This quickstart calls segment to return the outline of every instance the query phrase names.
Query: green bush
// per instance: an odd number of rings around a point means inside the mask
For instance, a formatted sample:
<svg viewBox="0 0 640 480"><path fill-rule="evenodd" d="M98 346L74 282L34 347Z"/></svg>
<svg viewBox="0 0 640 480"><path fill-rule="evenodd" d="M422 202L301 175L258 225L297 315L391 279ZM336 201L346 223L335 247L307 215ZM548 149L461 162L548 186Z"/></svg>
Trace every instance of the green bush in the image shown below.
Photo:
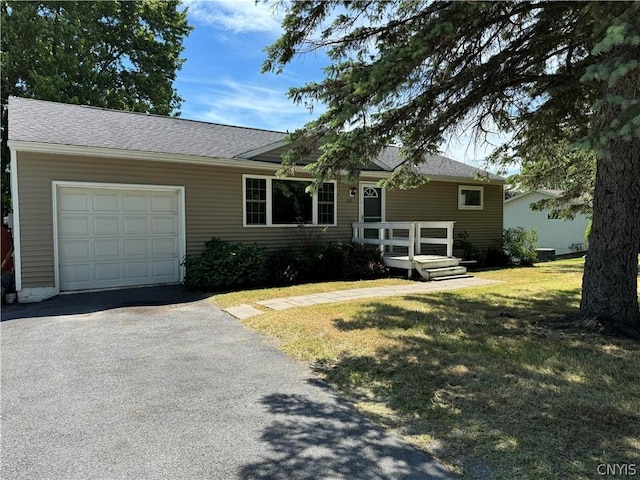
<svg viewBox="0 0 640 480"><path fill-rule="evenodd" d="M503 230L503 251L512 259L516 259L520 265L527 266L533 265L537 259L537 232L534 228L514 227Z"/></svg>
<svg viewBox="0 0 640 480"><path fill-rule="evenodd" d="M512 265L511 259L503 250L497 247L489 247L486 252L484 265L488 267L506 267Z"/></svg>
<svg viewBox="0 0 640 480"><path fill-rule="evenodd" d="M343 260L342 267L342 274L344 279L358 279L381 278L389 275L389 270L383 261L379 249L373 246L353 243L342 244L342 256Z"/></svg>
<svg viewBox="0 0 640 480"><path fill-rule="evenodd" d="M184 263L186 270L184 284L187 289L202 291L214 291L229 290L262 285L266 282L267 276L265 252L257 246L229 242L214 238L205 243L205 250L199 255L185 257Z"/></svg>
<svg viewBox="0 0 640 480"><path fill-rule="evenodd" d="M374 247L356 244L342 244L334 242L312 241L296 247L289 247L266 253L260 247L229 242L214 238L206 242L204 251L199 255L186 257L184 263L186 270L184 284L187 289L202 291L214 291L231 290L259 286L276 286L297 284L307 282L353 279L378 278L388 276L389 271L382 261L379 250Z"/></svg>
<svg viewBox="0 0 640 480"><path fill-rule="evenodd" d="M484 259L483 252L470 241L468 233L465 231L458 233L453 246L454 250L460 250L463 256L463 260L474 260L479 263L483 263Z"/></svg>
<svg viewBox="0 0 640 480"><path fill-rule="evenodd" d="M308 271L311 267L309 261L302 255L300 251L289 249L281 249L267 253L266 267L268 274L267 285L290 285L304 282L307 277Z"/></svg>

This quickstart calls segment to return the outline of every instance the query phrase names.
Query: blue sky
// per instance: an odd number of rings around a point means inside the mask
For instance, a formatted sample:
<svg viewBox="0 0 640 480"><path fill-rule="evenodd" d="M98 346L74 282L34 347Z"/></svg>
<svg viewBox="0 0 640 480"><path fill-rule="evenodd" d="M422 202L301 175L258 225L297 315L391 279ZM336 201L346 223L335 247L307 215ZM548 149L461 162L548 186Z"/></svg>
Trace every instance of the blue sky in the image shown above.
<svg viewBox="0 0 640 480"><path fill-rule="evenodd" d="M280 26L281 12L274 11L270 4L257 3L253 0L186 0L189 23L195 28L184 42L185 47L182 56L187 59L175 82L178 93L184 100L181 110L183 118L233 125L282 131L291 131L303 125L320 112L320 105L312 113L303 106L295 105L286 95L288 88L322 78L322 67L327 64L327 58L320 54L310 54L294 60L282 74L260 73L261 67L266 55L263 50L278 38L282 31ZM444 154L457 160L480 167L485 166L478 159L483 159L490 150L488 146L477 146L463 133L442 146Z"/></svg>

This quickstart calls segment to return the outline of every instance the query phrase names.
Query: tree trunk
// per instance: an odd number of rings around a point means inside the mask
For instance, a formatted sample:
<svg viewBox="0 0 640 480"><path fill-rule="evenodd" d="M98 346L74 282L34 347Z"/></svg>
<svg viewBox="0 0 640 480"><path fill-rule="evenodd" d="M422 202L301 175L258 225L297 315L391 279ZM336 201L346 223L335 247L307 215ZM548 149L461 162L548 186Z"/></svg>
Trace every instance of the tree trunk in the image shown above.
<svg viewBox="0 0 640 480"><path fill-rule="evenodd" d="M585 266L580 314L583 321L594 322L608 329L628 335L640 337L640 315L637 284L638 266L638 255L640 248L640 140L636 132L630 140L616 137L607 143L608 152L598 155L591 235ZM640 98L640 69L636 68L634 72L617 82L606 94L622 94L622 88L627 98ZM608 106L599 111L603 128L608 128L612 120L619 115L621 109Z"/></svg>

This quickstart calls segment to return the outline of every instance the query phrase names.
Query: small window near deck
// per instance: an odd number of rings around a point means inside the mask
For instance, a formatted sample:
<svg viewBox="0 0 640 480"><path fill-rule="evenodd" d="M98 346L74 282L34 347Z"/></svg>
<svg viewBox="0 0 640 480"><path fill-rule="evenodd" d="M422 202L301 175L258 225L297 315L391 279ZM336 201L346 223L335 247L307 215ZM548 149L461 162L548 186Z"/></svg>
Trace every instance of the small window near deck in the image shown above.
<svg viewBox="0 0 640 480"><path fill-rule="evenodd" d="M458 189L459 196L458 197L458 209L480 210L483 209L483 186L464 186L460 185Z"/></svg>

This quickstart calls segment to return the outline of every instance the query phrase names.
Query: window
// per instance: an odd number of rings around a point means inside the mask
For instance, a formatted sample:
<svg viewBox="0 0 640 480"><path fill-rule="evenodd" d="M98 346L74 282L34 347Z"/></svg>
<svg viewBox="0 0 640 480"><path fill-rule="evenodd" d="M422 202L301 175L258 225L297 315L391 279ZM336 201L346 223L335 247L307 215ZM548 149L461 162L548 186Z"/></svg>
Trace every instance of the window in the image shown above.
<svg viewBox="0 0 640 480"><path fill-rule="evenodd" d="M257 178L245 178L245 193L246 197L245 208L245 218L246 224L266 224L266 180Z"/></svg>
<svg viewBox="0 0 640 480"><path fill-rule="evenodd" d="M310 185L311 181L258 176L244 176L244 226L293 226L302 224L313 225L336 225L336 182L328 182L323 184L315 194L307 193L306 188Z"/></svg>
<svg viewBox="0 0 640 480"><path fill-rule="evenodd" d="M335 222L335 183L324 183L318 190L317 197L318 195L318 223L322 225L333 225Z"/></svg>
<svg viewBox="0 0 640 480"><path fill-rule="evenodd" d="M460 185L458 189L458 209L481 210L483 209L483 186L464 186Z"/></svg>

